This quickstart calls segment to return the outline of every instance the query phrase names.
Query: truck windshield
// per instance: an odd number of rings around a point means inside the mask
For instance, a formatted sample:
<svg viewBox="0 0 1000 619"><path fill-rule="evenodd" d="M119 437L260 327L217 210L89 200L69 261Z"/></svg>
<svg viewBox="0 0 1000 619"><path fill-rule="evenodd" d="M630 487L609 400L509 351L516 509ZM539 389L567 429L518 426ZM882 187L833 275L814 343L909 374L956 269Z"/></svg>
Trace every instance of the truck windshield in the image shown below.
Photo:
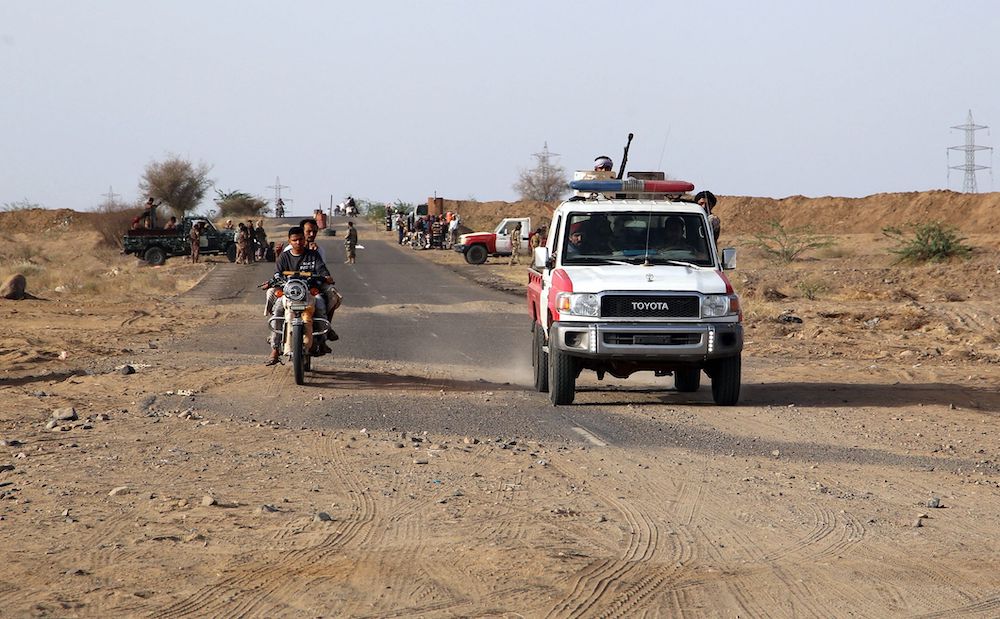
<svg viewBox="0 0 1000 619"><path fill-rule="evenodd" d="M618 212L614 213L574 213L568 218L563 245L563 264L593 264L605 261L634 263L638 264L648 261L655 264L689 263L695 266L714 266L703 217L689 213L639 212Z"/></svg>

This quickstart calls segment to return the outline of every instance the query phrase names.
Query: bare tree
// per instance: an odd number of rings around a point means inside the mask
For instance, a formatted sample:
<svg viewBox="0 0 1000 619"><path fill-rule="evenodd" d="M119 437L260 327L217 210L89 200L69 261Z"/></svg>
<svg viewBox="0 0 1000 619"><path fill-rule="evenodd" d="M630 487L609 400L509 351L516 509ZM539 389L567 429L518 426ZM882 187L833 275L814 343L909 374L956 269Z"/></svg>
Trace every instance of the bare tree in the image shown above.
<svg viewBox="0 0 1000 619"><path fill-rule="evenodd" d="M166 204L180 216L196 209L213 183L207 176L212 167L204 163L194 164L175 155L170 155L167 159L161 162L154 161L148 164L139 183L140 192Z"/></svg>
<svg viewBox="0 0 1000 619"><path fill-rule="evenodd" d="M534 200L551 202L560 200L567 191L566 172L562 167L552 161L552 158L559 156L548 151L547 143L545 143L542 152L533 154L537 161L536 165L533 169L520 171L518 180L513 186L523 200Z"/></svg>

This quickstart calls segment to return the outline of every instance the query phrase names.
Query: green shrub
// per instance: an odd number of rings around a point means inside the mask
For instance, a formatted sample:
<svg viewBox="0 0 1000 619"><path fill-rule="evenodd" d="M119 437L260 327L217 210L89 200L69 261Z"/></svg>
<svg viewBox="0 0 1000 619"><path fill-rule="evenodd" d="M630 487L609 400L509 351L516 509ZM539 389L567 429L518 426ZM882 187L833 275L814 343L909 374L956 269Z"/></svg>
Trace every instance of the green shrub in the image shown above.
<svg viewBox="0 0 1000 619"><path fill-rule="evenodd" d="M215 202L218 207L218 218L227 218L258 217L269 213L270 209L266 200L240 191L224 192L216 189L217 196Z"/></svg>
<svg viewBox="0 0 1000 619"><path fill-rule="evenodd" d="M829 247L833 245L832 237L816 234L807 226L787 229L778 221L770 221L766 232L755 234L751 246L756 247L764 251L769 257L778 262L788 263L798 259L805 251Z"/></svg>
<svg viewBox="0 0 1000 619"><path fill-rule="evenodd" d="M827 293L830 290L828 285L823 279L812 279L800 281L797 286L798 290L809 300L815 300L819 295Z"/></svg>
<svg viewBox="0 0 1000 619"><path fill-rule="evenodd" d="M956 228L937 222L918 224L911 224L907 230L896 227L887 227L882 230L884 235L897 242L897 246L889 250L898 256L896 262L940 262L954 257L967 258L971 257L972 247L964 243L965 238L960 236Z"/></svg>

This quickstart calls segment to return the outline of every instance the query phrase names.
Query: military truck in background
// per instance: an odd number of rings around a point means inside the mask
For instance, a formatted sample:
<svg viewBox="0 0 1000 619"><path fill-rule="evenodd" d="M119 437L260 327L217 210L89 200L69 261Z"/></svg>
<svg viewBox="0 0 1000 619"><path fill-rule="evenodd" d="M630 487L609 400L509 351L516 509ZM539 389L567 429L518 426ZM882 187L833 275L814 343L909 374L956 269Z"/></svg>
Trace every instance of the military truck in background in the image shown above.
<svg viewBox="0 0 1000 619"><path fill-rule="evenodd" d="M151 265L156 266L164 264L167 258L173 256L189 256L191 252L190 232L195 223L202 223L200 243L200 255L226 255L231 263L236 259L235 235L233 230L219 230L205 217L184 217L179 220L175 229L153 228L141 228L129 230L123 237L123 254L131 254L143 259Z"/></svg>

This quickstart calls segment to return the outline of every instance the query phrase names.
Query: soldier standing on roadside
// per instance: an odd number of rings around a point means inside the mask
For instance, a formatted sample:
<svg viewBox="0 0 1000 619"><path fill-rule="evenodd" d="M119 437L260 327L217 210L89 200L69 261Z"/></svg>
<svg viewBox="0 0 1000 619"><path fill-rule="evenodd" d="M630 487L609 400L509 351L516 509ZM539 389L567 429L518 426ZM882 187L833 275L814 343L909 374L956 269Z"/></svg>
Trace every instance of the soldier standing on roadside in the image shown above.
<svg viewBox="0 0 1000 619"><path fill-rule="evenodd" d="M521 235L522 225L519 221L511 232L511 255L509 265L519 264L519 255L521 243Z"/></svg>
<svg viewBox="0 0 1000 619"><path fill-rule="evenodd" d="M201 222L195 222L192 226L189 236L191 243L191 259L193 263L199 262L200 250L201 226Z"/></svg>
<svg viewBox="0 0 1000 619"><path fill-rule="evenodd" d="M358 242L358 234L353 221L348 221L348 231L345 240L345 248L348 258L345 262L349 264L354 264L356 256L356 249Z"/></svg>

